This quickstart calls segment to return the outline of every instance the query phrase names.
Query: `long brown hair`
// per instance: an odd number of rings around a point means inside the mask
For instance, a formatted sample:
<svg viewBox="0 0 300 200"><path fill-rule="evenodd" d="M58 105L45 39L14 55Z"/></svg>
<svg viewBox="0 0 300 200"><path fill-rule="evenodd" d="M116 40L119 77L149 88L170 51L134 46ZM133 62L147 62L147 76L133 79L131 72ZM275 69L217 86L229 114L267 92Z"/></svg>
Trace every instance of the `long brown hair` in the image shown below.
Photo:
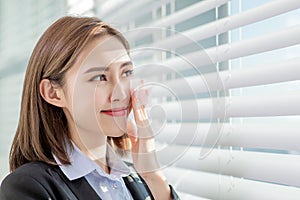
<svg viewBox="0 0 300 200"><path fill-rule="evenodd" d="M28 162L35 161L43 161L50 164L55 164L52 153L64 164L71 164L66 151L66 143L70 143L70 135L67 120L62 108L57 107L46 102L40 94L39 87L41 79L48 79L57 83L62 86L64 83L64 75L70 69L85 46L96 37L100 37L104 35L112 35L117 37L122 42L129 55L129 46L127 40L115 29L97 18L91 17L79 17L67 16L59 19L48 28L41 37L35 47L30 58L26 72L25 77L22 96L19 122L11 148L10 155L10 169L11 171ZM128 144L128 142L121 142L122 138L114 138L116 145L120 147L120 144Z"/></svg>

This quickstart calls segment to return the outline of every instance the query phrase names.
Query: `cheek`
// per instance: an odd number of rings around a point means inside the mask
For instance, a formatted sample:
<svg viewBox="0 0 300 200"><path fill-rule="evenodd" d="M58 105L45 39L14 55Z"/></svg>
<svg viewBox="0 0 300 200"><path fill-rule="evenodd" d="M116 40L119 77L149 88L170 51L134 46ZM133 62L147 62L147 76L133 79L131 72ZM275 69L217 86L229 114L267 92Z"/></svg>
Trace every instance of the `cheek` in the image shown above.
<svg viewBox="0 0 300 200"><path fill-rule="evenodd" d="M130 94L130 80L132 79L128 78L127 79L123 81L123 85L124 89L129 96Z"/></svg>
<svg viewBox="0 0 300 200"><path fill-rule="evenodd" d="M93 104L95 108L98 111L96 112L100 112L100 110L107 109L111 108L109 106L111 105L107 105L108 100L109 96L108 97L109 92L105 87L97 86L94 91L93 100L94 100Z"/></svg>
<svg viewBox="0 0 300 200"><path fill-rule="evenodd" d="M93 105L94 105L94 93L95 89L91 87L78 87L74 90L73 97L73 105L75 108L79 108L90 107Z"/></svg>
<svg viewBox="0 0 300 200"><path fill-rule="evenodd" d="M95 105L95 87L88 87L78 86L74 91L72 98L73 98L72 111L73 109L73 117L76 124L78 126L82 128L87 129L98 130L98 126L96 114L97 113Z"/></svg>
<svg viewBox="0 0 300 200"><path fill-rule="evenodd" d="M122 117L114 117L99 113L98 123L101 130L104 135L109 136L115 137L119 137L124 134L125 131L126 133L127 123L127 115ZM98 89L97 88L97 92L95 96L95 107L96 105L98 111L111 108L112 104L110 101L111 95L114 95L114 90L110 87L104 88L106 87L102 87ZM127 100L129 101L130 97L130 92L129 87L125 88L123 87L121 88L125 90L127 97L125 98L129 98L119 102L125 105Z"/></svg>

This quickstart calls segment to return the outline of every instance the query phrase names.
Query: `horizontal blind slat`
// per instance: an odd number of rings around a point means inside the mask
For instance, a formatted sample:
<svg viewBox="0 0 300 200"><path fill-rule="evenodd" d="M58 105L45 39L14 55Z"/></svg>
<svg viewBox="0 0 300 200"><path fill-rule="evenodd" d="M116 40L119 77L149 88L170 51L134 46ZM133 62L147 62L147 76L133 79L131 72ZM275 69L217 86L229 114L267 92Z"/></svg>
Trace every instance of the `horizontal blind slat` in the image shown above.
<svg viewBox="0 0 300 200"><path fill-rule="evenodd" d="M220 137L217 143L222 146L227 146L251 148L256 148L265 149L299 151L300 153L300 146L298 141L300 141L300 124L277 124L277 127L272 124L257 124L245 123L241 124L235 123L223 123L220 132ZM156 139L161 143L194 146L202 146L206 136L213 127L218 126L218 124L212 123L201 123L197 124L193 123L166 123L162 129L156 134Z"/></svg>
<svg viewBox="0 0 300 200"><path fill-rule="evenodd" d="M177 192L181 199L196 200L211 200L209 199L205 198L197 196L196 196L182 192L177 191Z"/></svg>
<svg viewBox="0 0 300 200"><path fill-rule="evenodd" d="M111 12L109 16L105 18L105 21L110 22L114 24L123 25L127 23L129 23L137 19L141 16L147 13L149 13L165 4L167 4L173 0L163 0L157 1L145 0L143 1L133 1L124 6L122 9L118 10L118 12ZM128 39L130 38L125 37Z"/></svg>
<svg viewBox="0 0 300 200"><path fill-rule="evenodd" d="M251 55L274 50L300 44L300 37L298 37L300 34L300 25L296 26L293 26L277 32L265 35L250 39L244 40L230 44L221 45L200 51L198 51L168 59L163 62L153 62L152 65L159 65L164 66L171 67L175 70L180 71L187 70L194 67L199 68L205 66L210 65L214 63L226 61L232 59ZM153 49L151 53L156 53L157 49ZM161 73L165 72L165 68L162 68ZM139 52L139 47L133 50Z"/></svg>
<svg viewBox="0 0 300 200"><path fill-rule="evenodd" d="M171 80L160 82L165 87L156 87L151 90L152 97L168 96L172 94L164 92L166 87L175 92L174 93L178 96L192 95L197 93L210 92L218 90L223 90L253 86L269 84L289 81L300 80L300 58L294 58L284 62L266 65L258 66L251 68L244 67L243 69L220 71L222 72L216 73L199 74L195 76L179 78ZM158 72L154 72L158 77ZM218 79L221 81L216 81Z"/></svg>
<svg viewBox="0 0 300 200"><path fill-rule="evenodd" d="M146 27L164 27L164 28L181 22L208 11L222 5L228 2L230 0L219 0L215 1L202 1L198 3L192 5L188 7L178 11L162 19L153 22L149 24L143 25ZM138 33L131 34L127 35L128 40L131 41L135 40L135 41L139 40L148 35L152 33L151 29L145 28L147 29L144 29Z"/></svg>
<svg viewBox="0 0 300 200"><path fill-rule="evenodd" d="M104 21L109 21L113 19L117 19L121 16L125 14L130 10L134 10L136 8L140 7L148 2L149 2L149 0L141 1L133 1L132 3L128 3L128 1L127 0L123 0L119 3L114 3L111 1L107 1L107 3L111 5L110 7L110 9L106 8L107 11L104 11L104 13L98 13L106 20ZM112 11L121 7L123 8L117 12ZM112 5L110 4L114 4Z"/></svg>
<svg viewBox="0 0 300 200"><path fill-rule="evenodd" d="M298 200L300 195L300 188L297 188L274 184L255 181L227 176L196 171L172 167L165 169L164 171L169 181L175 186L177 190L192 194L194 195L212 199L218 199L221 197L224 199L236 199L251 200L258 199L287 200Z"/></svg>
<svg viewBox="0 0 300 200"><path fill-rule="evenodd" d="M300 187L300 155L282 154L249 151L245 151L224 149L213 149L209 155L202 159L200 159L200 151L203 150L199 147L192 147L169 145L165 150L158 153L161 164L167 161L174 155L178 155L186 149L187 149L183 156L179 157L174 165L181 168L208 172L217 174L221 172L224 175L232 176L236 177L249 179L258 181L271 182L276 184L287 185L296 187Z"/></svg>
<svg viewBox="0 0 300 200"><path fill-rule="evenodd" d="M160 40L153 43L152 46L156 48L170 48L174 49L186 45L193 40L198 41L220 34L240 27L266 19L300 8L299 0L292 0L287 3L286 0L277 0L252 9L244 12L215 21L186 31L182 33L180 35L176 35L169 37L164 40ZM189 40L185 39L185 37L193 39ZM181 35L182 34L184 35L184 37Z"/></svg>
<svg viewBox="0 0 300 200"><path fill-rule="evenodd" d="M200 99L184 100L180 101L164 102L158 105L164 110L165 115L162 115L161 111L155 112L151 112L153 119L160 119L164 117L168 120L182 120L180 119L189 120L207 119L214 118L223 118L226 112L226 117L252 117L273 116L277 116L300 115L300 94L293 93L291 94L286 94L263 96L253 96L245 97L247 96L238 97L240 96L222 98Z"/></svg>
<svg viewBox="0 0 300 200"><path fill-rule="evenodd" d="M100 7L99 5L100 10L97 10L101 13L99 13L102 18L107 18L111 15L114 15L115 14L114 10L117 10L124 6L128 3L126 0L119 0L117 1L118 3L107 0L103 2L102 3Z"/></svg>

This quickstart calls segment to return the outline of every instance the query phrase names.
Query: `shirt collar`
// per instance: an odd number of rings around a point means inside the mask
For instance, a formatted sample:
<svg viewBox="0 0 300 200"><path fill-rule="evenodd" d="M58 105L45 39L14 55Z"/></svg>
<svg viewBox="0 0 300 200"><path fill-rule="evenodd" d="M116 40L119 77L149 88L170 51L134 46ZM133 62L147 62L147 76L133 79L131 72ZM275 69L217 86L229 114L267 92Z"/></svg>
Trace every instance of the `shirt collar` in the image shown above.
<svg viewBox="0 0 300 200"><path fill-rule="evenodd" d="M60 162L58 158L54 155L54 158L60 168L67 177L71 181L76 179L87 175L95 170L97 170L98 173L103 176L108 176L112 175L122 177L122 176L126 176L130 174L130 169L116 154L112 148L108 143L107 145L107 149L106 153L107 157L107 161L111 169L110 174L105 173L101 167L100 167L93 161L89 158L82 152L80 150L73 142L72 144L73 148L72 149L69 145L67 148L67 153L69 157L71 164L69 165L65 165Z"/></svg>
<svg viewBox="0 0 300 200"><path fill-rule="evenodd" d="M119 176L125 176L129 175L131 171L130 169L124 162L115 152L112 147L108 144L107 147L107 160L108 164L110 167L110 174L113 174Z"/></svg>

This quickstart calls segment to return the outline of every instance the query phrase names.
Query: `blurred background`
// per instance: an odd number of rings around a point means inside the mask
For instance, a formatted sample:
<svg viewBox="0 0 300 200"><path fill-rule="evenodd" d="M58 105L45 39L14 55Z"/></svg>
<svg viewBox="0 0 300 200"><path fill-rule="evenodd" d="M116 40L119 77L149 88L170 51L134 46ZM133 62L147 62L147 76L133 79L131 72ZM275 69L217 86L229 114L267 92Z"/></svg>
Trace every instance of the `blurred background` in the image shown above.
<svg viewBox="0 0 300 200"><path fill-rule="evenodd" d="M28 60L35 44L45 29L61 16L72 14L98 17L124 32L138 28L161 27L159 34L145 31L128 35L132 48L151 46L164 48L170 50L134 55L134 62L138 65L151 62L174 63L174 72L167 72L156 77L159 82L178 89L176 94L184 103L195 102L201 114L201 119L192 114L183 119L178 119L176 114L172 114L172 104L177 98L157 92L157 98L164 106L166 113L170 112L165 122L167 124L157 138L159 144L168 145L173 152L185 152L174 162L170 162L164 170L170 183L175 187L183 199L201 200L206 199L273 199L287 200L300 198L300 22L300 0L262 0L258 1L242 0L134 0L25 0L21 2L16 0L0 0L0 181L9 173L8 164L9 151L18 121L22 84ZM225 119L222 114L212 115L206 102L220 98L224 100ZM209 92L201 80L198 81L199 72L206 77L218 76L224 85L212 85ZM175 55L169 52L174 51L189 58L199 71L178 64ZM201 46L212 61L207 64L197 57L198 50L195 44ZM179 89L183 80L193 89L192 93ZM205 146L208 132L213 135L215 143ZM207 156L201 157L201 149L214 147ZM211 124L222 124L221 129L208 131ZM186 135L178 134L179 125L183 129ZM169 156L163 153L160 158L162 161ZM183 35L190 40L182 39Z"/></svg>

